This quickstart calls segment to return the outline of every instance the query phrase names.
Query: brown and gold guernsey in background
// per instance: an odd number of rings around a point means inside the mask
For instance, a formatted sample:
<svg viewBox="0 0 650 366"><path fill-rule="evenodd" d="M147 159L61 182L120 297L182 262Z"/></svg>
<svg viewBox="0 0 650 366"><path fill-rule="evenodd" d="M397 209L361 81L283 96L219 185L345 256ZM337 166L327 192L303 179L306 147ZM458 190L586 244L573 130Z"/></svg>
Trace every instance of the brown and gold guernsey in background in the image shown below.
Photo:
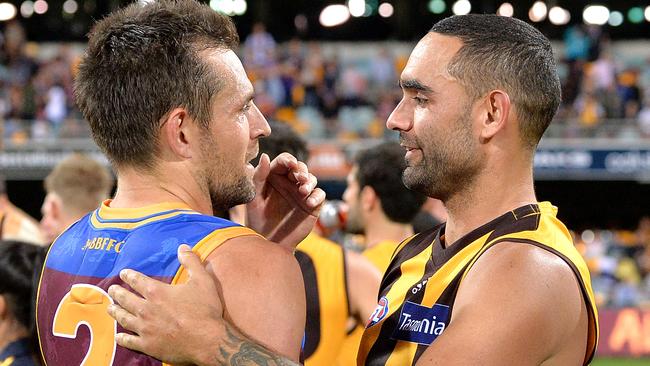
<svg viewBox="0 0 650 366"><path fill-rule="evenodd" d="M509 212L474 230L448 248L441 243L440 236L444 234L444 225L422 233L400 244L382 281L379 297L379 303L368 324L363 336L357 360L357 365L414 365L425 349L441 335L449 324L457 291L465 276L479 257L488 249L498 243L506 241L523 245L533 245L549 251L562 259L570 266L579 282L588 312L588 339L584 362L585 366L593 358L598 336L597 314L587 266L573 245L570 234L566 228L556 217L557 209L548 202L529 204Z"/></svg>
<svg viewBox="0 0 650 366"><path fill-rule="evenodd" d="M389 240L385 240L363 251L362 255L370 261L380 272L383 276L391 261L393 255L399 244L399 242ZM363 325L357 325L349 333L341 347L341 350L335 364L337 366L347 366L356 364L357 354L364 329Z"/></svg>
<svg viewBox="0 0 650 366"><path fill-rule="evenodd" d="M350 314L349 307L345 266L345 252L341 246L327 239L312 233L298 245L295 256L300 266L304 281L307 306L307 320L302 352L305 366L332 366L346 336L347 320Z"/></svg>

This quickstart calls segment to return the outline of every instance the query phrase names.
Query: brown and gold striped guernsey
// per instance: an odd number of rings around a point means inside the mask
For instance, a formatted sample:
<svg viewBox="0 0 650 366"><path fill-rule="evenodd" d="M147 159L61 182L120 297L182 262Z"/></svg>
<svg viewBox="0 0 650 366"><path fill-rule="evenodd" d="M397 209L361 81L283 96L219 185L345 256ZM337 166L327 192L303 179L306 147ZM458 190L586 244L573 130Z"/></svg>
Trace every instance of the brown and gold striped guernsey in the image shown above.
<svg viewBox="0 0 650 366"><path fill-rule="evenodd" d="M345 252L341 246L329 240L311 233L298 245L295 255L302 271L305 287L307 304L307 319L302 352L305 366L332 366L347 335L347 322L350 315L347 288L345 260Z"/></svg>
<svg viewBox="0 0 650 366"><path fill-rule="evenodd" d="M358 355L357 364L374 366L385 365L414 365L423 352L448 325L459 285L480 255L495 244L505 241L537 246L557 255L570 266L579 282L589 315L588 339L584 362L586 366L593 358L598 336L597 312L587 266L573 245L570 234L566 228L556 217L557 209L548 202L523 206L507 213L474 230L447 248L443 247L439 236L444 232L444 224L411 238L400 244L382 281L377 308L371 317L364 333Z"/></svg>

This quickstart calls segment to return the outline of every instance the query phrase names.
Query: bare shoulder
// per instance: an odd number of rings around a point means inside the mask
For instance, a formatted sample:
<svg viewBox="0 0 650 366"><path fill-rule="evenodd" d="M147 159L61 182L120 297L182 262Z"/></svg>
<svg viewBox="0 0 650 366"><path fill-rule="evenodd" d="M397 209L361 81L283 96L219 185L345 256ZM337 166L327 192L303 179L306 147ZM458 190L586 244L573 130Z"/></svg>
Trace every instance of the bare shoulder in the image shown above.
<svg viewBox="0 0 650 366"><path fill-rule="evenodd" d="M586 320L586 308L578 279L569 265L556 254L534 245L509 242L502 242L486 251L469 271L459 288L452 317L452 325L455 320L464 318L476 320L482 318L482 324L488 327L498 326L502 329L504 339L512 345L521 342L519 349L524 350L529 358L534 358L541 362L562 353L570 340L581 334L587 335ZM584 348L575 351L575 358L584 357ZM536 334L533 339L528 338L527 334ZM486 322L485 316L494 319Z"/></svg>
<svg viewBox="0 0 650 366"><path fill-rule="evenodd" d="M347 258L346 263L348 272L352 275L357 275L366 278L372 279L377 281L381 281L381 274L377 268L365 257L361 254L353 251L348 250L344 252Z"/></svg>
<svg viewBox="0 0 650 366"><path fill-rule="evenodd" d="M260 237L254 236L243 236L230 239L225 242L207 258L214 268L215 274L228 276L230 273L249 272L253 269L258 269L254 272L284 272L275 270L288 266L287 270L291 270L294 264L297 265L293 254L278 245Z"/></svg>
<svg viewBox="0 0 650 366"><path fill-rule="evenodd" d="M523 285L522 291L531 293L530 295L546 299L550 295L556 295L563 294L567 295L574 294L579 298L580 294L576 276L568 263L554 253L535 245L509 242L502 242L487 250L477 261L468 274L464 283L469 290L473 288L477 290L494 289L503 288L505 283L513 290Z"/></svg>
<svg viewBox="0 0 650 366"><path fill-rule="evenodd" d="M346 270L348 274L347 279L349 291L351 309L353 314L358 320L361 325L365 322L376 306L382 275L376 267L365 257L358 253L350 251L346 251Z"/></svg>
<svg viewBox="0 0 650 366"><path fill-rule="evenodd" d="M228 240L207 257L207 267L215 275L215 280L223 298L225 318L233 322L242 332L271 349L294 360L298 359L305 320L305 297L304 286L299 266L292 253L265 239L253 236L244 236Z"/></svg>

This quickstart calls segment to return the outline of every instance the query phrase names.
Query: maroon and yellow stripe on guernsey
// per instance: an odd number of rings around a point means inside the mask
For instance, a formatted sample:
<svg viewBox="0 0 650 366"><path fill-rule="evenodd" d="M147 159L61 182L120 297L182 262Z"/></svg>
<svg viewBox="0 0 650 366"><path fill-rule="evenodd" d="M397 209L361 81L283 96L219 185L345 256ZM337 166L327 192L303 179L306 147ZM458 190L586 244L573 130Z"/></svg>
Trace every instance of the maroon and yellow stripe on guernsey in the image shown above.
<svg viewBox="0 0 650 366"><path fill-rule="evenodd" d="M176 203L166 203L135 209L110 208L110 201L106 201L99 209L86 216L66 230L52 245L45 262L39 286L36 315L40 344L45 363L58 366L161 365L160 361L145 355L117 346L115 342L115 333L124 331L105 311L112 302L106 291L112 284L123 284L119 278L121 269L130 268L167 283L174 284L184 282L187 276L177 259L177 249L182 244L187 244L204 260L225 241L232 238L249 235L258 235L254 231L225 220L200 214Z"/></svg>

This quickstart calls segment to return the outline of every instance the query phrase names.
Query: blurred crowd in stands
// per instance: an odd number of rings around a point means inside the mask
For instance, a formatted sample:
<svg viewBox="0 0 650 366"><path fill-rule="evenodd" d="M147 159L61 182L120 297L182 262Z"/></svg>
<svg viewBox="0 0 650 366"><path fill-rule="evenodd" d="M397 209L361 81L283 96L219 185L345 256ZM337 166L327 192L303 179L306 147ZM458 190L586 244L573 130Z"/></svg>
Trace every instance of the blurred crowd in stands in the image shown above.
<svg viewBox="0 0 650 366"><path fill-rule="evenodd" d="M384 122L402 95L396 81L406 61L406 55L386 45L373 47L374 54L356 53L353 42L331 52L324 52L322 43L293 40L279 44L260 22L241 44L241 55L257 92L256 103L266 116L289 124L308 138L352 140L359 138L379 138L385 135ZM570 138L581 137L650 138L650 59L622 59L612 52L612 43L599 27L573 26L566 30L563 49L558 51L559 69L563 87L563 103L555 123L548 136ZM0 114L5 120L3 136L18 142L28 139L40 140L53 137L84 137L89 133L74 105L72 94L72 80L80 52L69 45L57 46L56 51L44 56L38 45L27 42L24 31L18 23L8 23L3 33L0 60Z"/></svg>
<svg viewBox="0 0 650 366"><path fill-rule="evenodd" d="M619 230L586 230L579 233L574 233L574 241L587 262L591 273L593 288L598 306L607 306L620 307L633 306L650 307L650 215L640 219L637 229L633 231Z"/></svg>

